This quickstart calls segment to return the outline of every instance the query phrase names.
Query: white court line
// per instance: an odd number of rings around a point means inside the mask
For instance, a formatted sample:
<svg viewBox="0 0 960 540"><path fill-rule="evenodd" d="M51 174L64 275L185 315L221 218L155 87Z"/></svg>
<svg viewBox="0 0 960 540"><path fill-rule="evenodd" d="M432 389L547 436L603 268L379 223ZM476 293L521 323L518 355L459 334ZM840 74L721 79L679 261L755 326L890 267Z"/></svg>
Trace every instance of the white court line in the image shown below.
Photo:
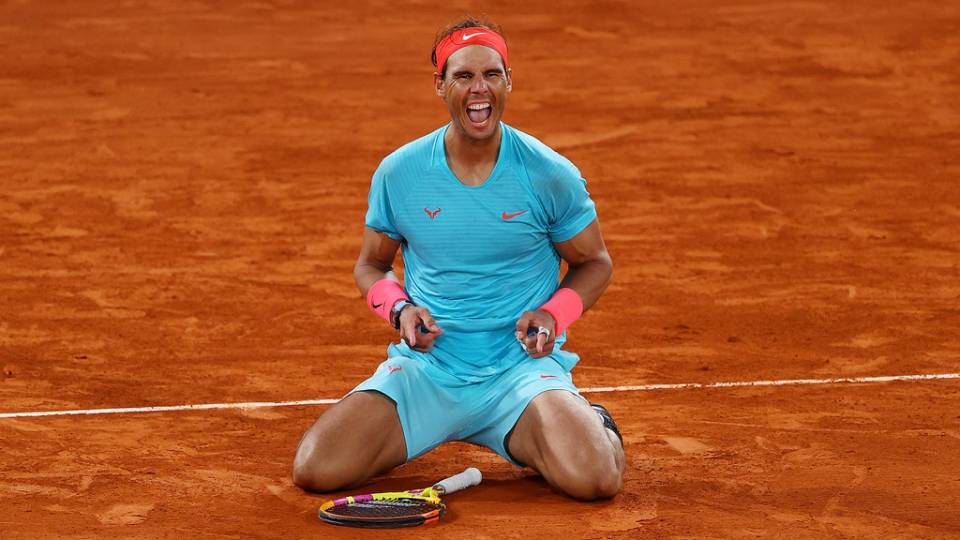
<svg viewBox="0 0 960 540"><path fill-rule="evenodd" d="M668 390L782 386L803 385L853 384L960 379L960 373L947 373L943 374L932 374L814 379L800 379L702 383L655 384L585 388L580 389L580 393L597 393ZM230 409L246 409L318 405L326 405L336 403L340 399L314 399L309 400L270 402L213 403L205 404L120 408L0 413L0 419L11 418L85 415L150 413L161 412Z"/></svg>
<svg viewBox="0 0 960 540"><path fill-rule="evenodd" d="M855 384L932 380L960 379L960 373L947 373L945 374L932 374L862 377L852 377L821 379L760 380L760 381L702 383L656 384L629 386L585 388L579 391L587 393L596 393L626 391L642 391L684 389L699 389L722 388L779 386L802 385Z"/></svg>
<svg viewBox="0 0 960 540"><path fill-rule="evenodd" d="M307 400L276 402L252 402L230 403L191 404L183 405L118 408L92 409L49 411L0 413L0 419L9 418L59 416L144 413L201 410L232 409L249 409L275 407L283 407L307 405L320 405L337 403L340 399L314 399Z"/></svg>

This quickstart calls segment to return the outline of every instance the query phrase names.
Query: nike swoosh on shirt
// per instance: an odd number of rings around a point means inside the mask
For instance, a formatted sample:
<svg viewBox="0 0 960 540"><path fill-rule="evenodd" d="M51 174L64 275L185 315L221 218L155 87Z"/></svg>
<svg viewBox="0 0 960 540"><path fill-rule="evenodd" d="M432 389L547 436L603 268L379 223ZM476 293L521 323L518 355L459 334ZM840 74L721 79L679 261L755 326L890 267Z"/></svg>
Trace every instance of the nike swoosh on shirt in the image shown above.
<svg viewBox="0 0 960 540"><path fill-rule="evenodd" d="M481 35L483 35L486 33L480 32L479 33L467 34L462 35L461 37L462 41L467 41L471 39L473 37Z"/></svg>
<svg viewBox="0 0 960 540"><path fill-rule="evenodd" d="M527 210L516 211L518 212L507 213L505 210L501 215L502 219L506 220L510 220L523 214L527 212Z"/></svg>

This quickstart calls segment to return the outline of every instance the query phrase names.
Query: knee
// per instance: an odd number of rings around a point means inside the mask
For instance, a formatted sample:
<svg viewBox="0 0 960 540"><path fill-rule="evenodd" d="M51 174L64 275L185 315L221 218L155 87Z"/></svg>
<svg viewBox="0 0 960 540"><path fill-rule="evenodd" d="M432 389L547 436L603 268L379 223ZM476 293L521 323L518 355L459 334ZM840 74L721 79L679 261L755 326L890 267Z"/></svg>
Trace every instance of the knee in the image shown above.
<svg viewBox="0 0 960 540"><path fill-rule="evenodd" d="M327 481L328 476L324 474L312 463L304 461L295 460L293 465L292 474L293 483L300 488L308 491L323 492L336 490L334 489L338 488Z"/></svg>
<svg viewBox="0 0 960 540"><path fill-rule="evenodd" d="M548 481L563 492L576 499L587 501L613 497L622 490L625 460L621 450L602 447L582 448L577 452L553 459L552 476Z"/></svg>
<svg viewBox="0 0 960 540"><path fill-rule="evenodd" d="M295 461L293 466L292 475L292 479L294 484L304 490L314 492L327 492L336 491L348 487L351 483L350 479L344 478L334 470L325 467L316 461L306 462Z"/></svg>
<svg viewBox="0 0 960 540"><path fill-rule="evenodd" d="M343 479L338 477L338 471L331 467L329 460L325 460L322 452L318 451L315 441L303 440L298 448L293 462L292 473L292 479L294 484L304 490L318 492L334 491L344 487L347 482Z"/></svg>
<svg viewBox="0 0 960 540"><path fill-rule="evenodd" d="M623 472L615 466L593 466L595 467L582 468L576 471L569 471L565 477L557 480L557 486L568 495L579 500L588 501L599 499L611 498L621 491L623 484Z"/></svg>
<svg viewBox="0 0 960 540"><path fill-rule="evenodd" d="M609 468L601 475L595 478L593 486L595 498L611 498L618 494L623 489L623 471L615 468Z"/></svg>

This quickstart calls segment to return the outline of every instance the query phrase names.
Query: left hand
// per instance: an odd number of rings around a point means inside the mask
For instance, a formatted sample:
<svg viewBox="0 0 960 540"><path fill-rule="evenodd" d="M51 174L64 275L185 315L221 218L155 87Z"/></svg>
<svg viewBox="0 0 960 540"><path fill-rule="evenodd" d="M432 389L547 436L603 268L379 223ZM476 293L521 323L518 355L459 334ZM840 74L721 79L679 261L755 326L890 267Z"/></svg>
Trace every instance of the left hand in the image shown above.
<svg viewBox="0 0 960 540"><path fill-rule="evenodd" d="M541 310L525 311L516 323L516 336L519 342L524 345L525 349L532 358L540 358L550 355L553 351L556 336L555 331L556 323L551 313Z"/></svg>

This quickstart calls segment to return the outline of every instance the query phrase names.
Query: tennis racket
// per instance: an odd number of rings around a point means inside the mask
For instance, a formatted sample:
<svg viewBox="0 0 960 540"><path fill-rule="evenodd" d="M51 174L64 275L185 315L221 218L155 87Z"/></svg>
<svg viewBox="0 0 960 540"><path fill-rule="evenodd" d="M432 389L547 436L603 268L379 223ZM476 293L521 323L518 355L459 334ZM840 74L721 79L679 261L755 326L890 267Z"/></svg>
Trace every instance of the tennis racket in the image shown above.
<svg viewBox="0 0 960 540"><path fill-rule="evenodd" d="M460 473L447 478L430 487L410 491L388 492L355 495L328 501L321 505L318 515L321 520L336 525L369 528L388 528L407 527L436 522L445 512L446 507L441 500L441 496L474 486L480 483L482 478L480 471L471 467Z"/></svg>

